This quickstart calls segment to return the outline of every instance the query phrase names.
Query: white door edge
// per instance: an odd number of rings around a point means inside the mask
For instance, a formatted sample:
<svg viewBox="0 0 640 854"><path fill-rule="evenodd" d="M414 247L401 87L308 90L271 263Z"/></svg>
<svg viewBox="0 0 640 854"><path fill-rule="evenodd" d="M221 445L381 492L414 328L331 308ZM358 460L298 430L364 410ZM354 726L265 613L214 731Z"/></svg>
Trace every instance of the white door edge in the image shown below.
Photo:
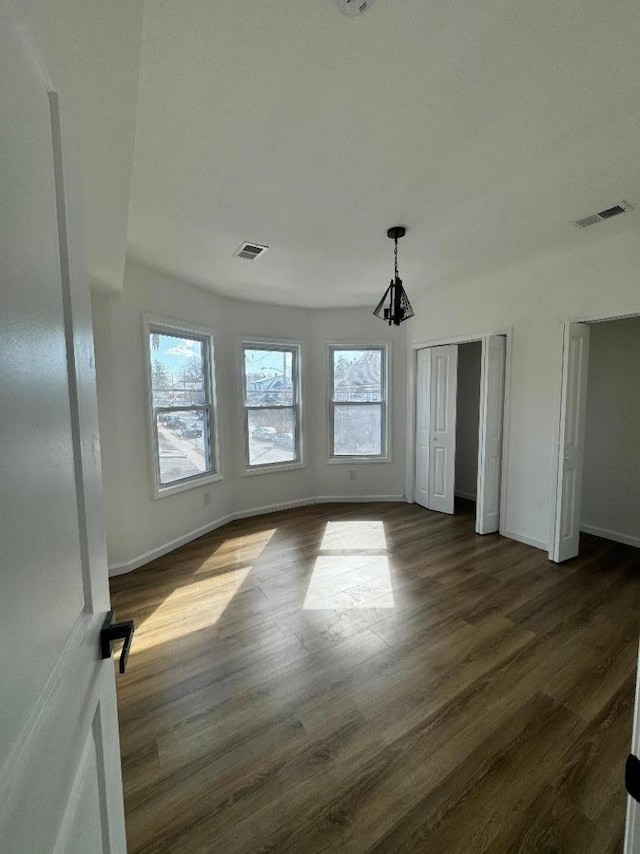
<svg viewBox="0 0 640 854"><path fill-rule="evenodd" d="M586 422L586 398L588 363L589 325L578 322L564 323L562 358L562 376L557 443L555 458L555 484L549 552L549 558L555 562L561 562L578 554L585 426ZM561 532L571 518L573 534L564 536ZM577 357L573 359L576 349L574 344L580 342Z"/></svg>

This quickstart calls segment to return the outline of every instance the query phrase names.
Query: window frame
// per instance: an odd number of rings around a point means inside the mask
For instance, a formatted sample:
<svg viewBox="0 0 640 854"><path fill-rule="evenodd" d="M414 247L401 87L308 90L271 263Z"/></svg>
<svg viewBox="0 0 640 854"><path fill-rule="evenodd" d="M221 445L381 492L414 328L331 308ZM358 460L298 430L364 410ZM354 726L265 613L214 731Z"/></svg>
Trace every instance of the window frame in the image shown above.
<svg viewBox="0 0 640 854"><path fill-rule="evenodd" d="M330 341L326 343L327 349L327 436L328 440L327 451L327 460L329 464L357 464L388 463L392 462L391 447L391 393L389 380L391 368L391 348L389 342L364 342ZM382 401L334 401L334 353L342 350L380 351L382 358L382 369L381 373L382 391ZM335 435L335 408L346 405L351 406L381 406L381 454L377 455L339 455L334 453Z"/></svg>
<svg viewBox="0 0 640 854"><path fill-rule="evenodd" d="M239 402L243 432L242 446L243 450L243 476L248 476L306 468L304 455L303 418L302 343L298 340L280 338L274 339L243 336L239 342L239 377L240 381ZM263 406L246 404L245 349L261 349L275 351L292 352L292 386L294 393L294 403L290 405L277 405ZM249 447L249 410L285 409L294 411L295 447L296 456L295 460L269 463L250 464Z"/></svg>
<svg viewBox="0 0 640 854"><path fill-rule="evenodd" d="M143 314L143 332L147 393L147 407L148 411L147 426L153 499L158 499L217 482L223 479L220 460L215 369L215 344L212 330L186 322L147 314ZM153 399L152 369L150 347L150 336L156 333L194 340L200 340L204 343L203 364L203 388L206 401L202 404L183 406L155 407ZM208 424L210 470L165 484L161 484L159 446L157 426L157 415L167 412L205 411Z"/></svg>

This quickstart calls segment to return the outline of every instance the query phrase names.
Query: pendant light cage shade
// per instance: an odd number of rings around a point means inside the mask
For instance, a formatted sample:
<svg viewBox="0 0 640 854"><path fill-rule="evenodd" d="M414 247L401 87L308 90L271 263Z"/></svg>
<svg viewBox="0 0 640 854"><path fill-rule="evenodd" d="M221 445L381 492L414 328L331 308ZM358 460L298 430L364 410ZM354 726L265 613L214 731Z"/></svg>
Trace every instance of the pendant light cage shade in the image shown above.
<svg viewBox="0 0 640 854"><path fill-rule="evenodd" d="M373 314L390 325L394 325L399 326L403 321L415 316L415 314L404 288L401 279L391 280L389 287L376 307Z"/></svg>
<svg viewBox="0 0 640 854"><path fill-rule="evenodd" d="M394 277L382 298L374 310L373 314L390 325L399 326L403 321L415 316L415 314L398 273L398 239L405 235L406 231L405 226L395 226L387 230L387 236L394 241Z"/></svg>

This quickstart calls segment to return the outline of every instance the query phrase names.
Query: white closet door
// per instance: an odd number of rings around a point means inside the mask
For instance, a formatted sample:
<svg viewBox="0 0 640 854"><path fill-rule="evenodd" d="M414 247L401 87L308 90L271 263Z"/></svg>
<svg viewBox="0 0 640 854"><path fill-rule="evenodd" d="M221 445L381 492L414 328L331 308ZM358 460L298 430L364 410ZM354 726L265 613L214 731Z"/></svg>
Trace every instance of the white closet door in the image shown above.
<svg viewBox="0 0 640 854"><path fill-rule="evenodd" d="M506 338L502 336L488 336L482 342L482 362L479 430L476 530L480 535L499 531L501 465L502 453L505 366L506 346Z"/></svg>
<svg viewBox="0 0 640 854"><path fill-rule="evenodd" d="M579 554L580 518L586 410L590 326L579 323L566 324L564 342L559 454L556 506L552 544L549 555L551 561L562 562Z"/></svg>
<svg viewBox="0 0 640 854"><path fill-rule="evenodd" d="M424 507L429 509L429 478L430 420L430 382L431 348L426 348L417 351L416 378L416 450L415 459L416 463L415 482L415 501Z"/></svg>
<svg viewBox="0 0 640 854"><path fill-rule="evenodd" d="M429 454L429 494L428 505L429 509L452 514L454 510L456 432L457 378L458 349L457 344L431 348L430 385L430 422L431 440Z"/></svg>

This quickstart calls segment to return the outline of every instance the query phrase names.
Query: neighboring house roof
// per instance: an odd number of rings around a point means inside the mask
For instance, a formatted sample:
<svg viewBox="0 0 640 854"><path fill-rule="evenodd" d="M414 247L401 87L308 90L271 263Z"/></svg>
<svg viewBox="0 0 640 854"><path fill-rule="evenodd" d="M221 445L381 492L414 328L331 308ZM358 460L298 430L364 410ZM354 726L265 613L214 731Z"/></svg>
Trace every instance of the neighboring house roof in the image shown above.
<svg viewBox="0 0 640 854"><path fill-rule="evenodd" d="M362 356L349 367L344 377L336 382L336 387L343 390L349 388L355 391L373 387L377 388L380 384L380 356L379 351L365 351Z"/></svg>
<svg viewBox="0 0 640 854"><path fill-rule="evenodd" d="M285 380L281 377L267 377L257 380L250 381L250 390L258 390L263 391L274 390L278 390L289 387L291 384L289 380Z"/></svg>

